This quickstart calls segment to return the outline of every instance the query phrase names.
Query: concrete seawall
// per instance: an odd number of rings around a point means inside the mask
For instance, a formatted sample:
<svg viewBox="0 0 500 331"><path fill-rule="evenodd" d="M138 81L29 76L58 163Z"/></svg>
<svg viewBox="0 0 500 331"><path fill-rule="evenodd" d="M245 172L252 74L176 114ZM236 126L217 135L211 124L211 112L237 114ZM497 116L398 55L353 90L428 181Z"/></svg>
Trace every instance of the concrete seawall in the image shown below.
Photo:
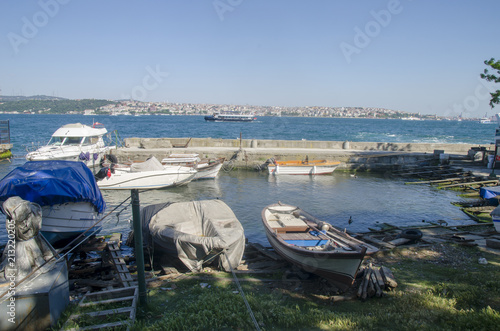
<svg viewBox="0 0 500 331"><path fill-rule="evenodd" d="M389 167L420 162L424 160L438 159L441 153L447 154L452 158L466 158L471 148L482 148L488 151L493 151L494 147L487 145L459 144L395 143L368 142L328 141L306 141L246 139L181 138L128 138L124 140L125 146L113 152L121 163L128 160L135 161L145 160L149 156L153 155L160 160L172 153L197 153L204 157L223 157L227 160L232 159L233 165L237 167L254 168L272 157L281 160L303 159L307 156L310 160L317 159L337 160L342 162L341 168L348 169L383 171Z"/></svg>

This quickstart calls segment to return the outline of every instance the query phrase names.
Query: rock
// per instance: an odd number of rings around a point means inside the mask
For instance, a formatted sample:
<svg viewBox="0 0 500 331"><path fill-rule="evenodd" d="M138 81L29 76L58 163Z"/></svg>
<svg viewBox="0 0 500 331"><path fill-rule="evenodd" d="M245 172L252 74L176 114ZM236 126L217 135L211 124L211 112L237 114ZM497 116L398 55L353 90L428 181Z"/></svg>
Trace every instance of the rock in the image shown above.
<svg viewBox="0 0 500 331"><path fill-rule="evenodd" d="M478 263L484 265L488 264L488 260L487 262L486 258L479 258Z"/></svg>

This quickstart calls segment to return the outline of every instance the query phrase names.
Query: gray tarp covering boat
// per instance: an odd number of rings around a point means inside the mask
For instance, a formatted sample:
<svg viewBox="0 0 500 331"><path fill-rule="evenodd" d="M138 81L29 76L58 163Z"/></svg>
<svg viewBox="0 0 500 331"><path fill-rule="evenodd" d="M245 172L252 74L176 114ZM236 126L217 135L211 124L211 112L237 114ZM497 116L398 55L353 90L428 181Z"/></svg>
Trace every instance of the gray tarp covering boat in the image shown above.
<svg viewBox="0 0 500 331"><path fill-rule="evenodd" d="M152 248L155 254L166 254L178 258L188 268L193 271L201 271L204 262L212 259L218 268L229 271L239 265L243 255L245 244L245 239L243 227L231 209L222 200L203 200L197 201L158 204L145 207L141 210L141 216L143 227L144 244ZM229 259L231 267L227 264Z"/></svg>
<svg viewBox="0 0 500 331"><path fill-rule="evenodd" d="M133 163L130 167L130 171L133 172L154 171L159 171L164 169L164 167L158 159L157 159L153 156L144 162L137 163Z"/></svg>

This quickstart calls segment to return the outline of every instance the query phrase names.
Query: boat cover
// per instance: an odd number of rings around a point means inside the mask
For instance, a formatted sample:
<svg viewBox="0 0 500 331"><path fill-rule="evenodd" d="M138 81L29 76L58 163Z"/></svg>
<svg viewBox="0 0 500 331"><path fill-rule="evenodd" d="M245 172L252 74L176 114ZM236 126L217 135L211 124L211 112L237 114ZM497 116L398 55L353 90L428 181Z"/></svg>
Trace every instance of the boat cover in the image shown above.
<svg viewBox="0 0 500 331"><path fill-rule="evenodd" d="M144 243L154 248L155 251L168 252L174 252L184 265L193 271L201 271L203 263L218 253L224 251L229 260L229 264L223 253L213 258L219 268L229 272L240 264L245 245L245 239L243 227L231 209L222 200L203 200L197 201L158 204L145 207L141 211L141 216L143 227L143 235Z"/></svg>
<svg viewBox="0 0 500 331"><path fill-rule="evenodd" d="M164 170L164 168L162 164L153 156L149 158L144 162L138 163L133 163L130 167L130 171L133 172L154 171L159 171Z"/></svg>
<svg viewBox="0 0 500 331"><path fill-rule="evenodd" d="M98 213L102 213L106 209L106 204L97 185L92 171L82 162L70 161L30 161L19 167L13 170L0 181L0 203L3 204L9 197L18 196L25 200L36 203L43 207L57 204L61 204L69 202L89 202L94 205ZM1 211L5 214L3 207Z"/></svg>

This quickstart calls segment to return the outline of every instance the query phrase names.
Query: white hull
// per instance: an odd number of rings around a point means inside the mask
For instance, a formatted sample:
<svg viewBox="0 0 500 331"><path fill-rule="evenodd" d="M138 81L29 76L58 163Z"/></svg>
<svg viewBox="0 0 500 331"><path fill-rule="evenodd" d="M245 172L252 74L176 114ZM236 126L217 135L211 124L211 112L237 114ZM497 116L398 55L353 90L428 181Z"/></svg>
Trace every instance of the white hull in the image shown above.
<svg viewBox="0 0 500 331"><path fill-rule="evenodd" d="M76 235L83 232L92 227L95 223L99 221L99 215L92 204L88 202L75 202L42 207L42 225L41 229L48 241L52 242ZM97 229L89 230L89 234L94 231Z"/></svg>
<svg viewBox="0 0 500 331"><path fill-rule="evenodd" d="M359 241L345 234L326 225L305 212L294 206L284 204L267 206L262 212L262 219L268 241L278 254L288 261L309 272L314 273L331 281L343 290L352 285L360 266L367 251L367 247L361 246ZM320 232L317 227L322 229L326 226L325 232Z"/></svg>
<svg viewBox="0 0 500 331"><path fill-rule="evenodd" d="M114 149L114 147L96 148L87 148L69 147L65 148L49 147L43 147L38 150L30 153L26 155L26 159L29 161L63 160L66 161L80 161L84 163L89 167L95 167L99 166L99 160L105 156L103 155L109 154L111 149ZM83 158L83 159L79 156L83 153L85 155L89 152L89 159Z"/></svg>
<svg viewBox="0 0 500 331"><path fill-rule="evenodd" d="M161 160L162 165L181 165L191 167L193 167L197 172L193 180L202 179L214 179L218 174L225 159L221 158L213 160L206 160L208 159L201 160L198 154L171 154L170 156Z"/></svg>
<svg viewBox="0 0 500 331"><path fill-rule="evenodd" d="M339 165L329 166L292 166L274 165L268 164L268 170L270 174L279 175L317 175L330 174L334 172L334 171Z"/></svg>
<svg viewBox="0 0 500 331"><path fill-rule="evenodd" d="M194 180L201 179L215 179L217 176L223 164L221 161L220 163L213 165L209 165L203 166L203 164L199 165L196 169L197 169L197 173L195 176Z"/></svg>
<svg viewBox="0 0 500 331"><path fill-rule="evenodd" d="M186 184L192 180L196 174L196 170L186 167L178 167L172 166L164 169L166 170L134 172L124 171L116 169L114 174L97 182L97 184L101 190L111 189L115 190L146 189L158 189Z"/></svg>

